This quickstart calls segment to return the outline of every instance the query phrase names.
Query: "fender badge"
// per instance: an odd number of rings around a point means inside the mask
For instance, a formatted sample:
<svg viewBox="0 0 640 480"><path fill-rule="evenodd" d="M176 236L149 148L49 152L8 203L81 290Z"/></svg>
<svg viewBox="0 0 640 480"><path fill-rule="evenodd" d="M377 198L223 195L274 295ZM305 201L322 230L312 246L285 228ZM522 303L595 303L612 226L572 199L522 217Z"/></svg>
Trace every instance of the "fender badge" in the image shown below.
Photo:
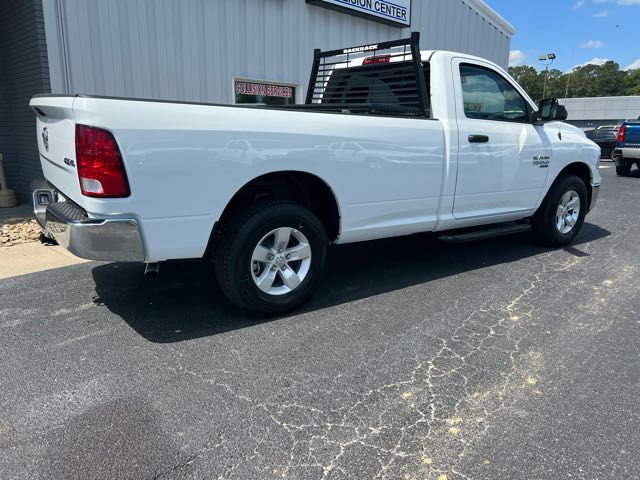
<svg viewBox="0 0 640 480"><path fill-rule="evenodd" d="M533 165L535 166L539 166L539 168L546 168L549 166L550 160L550 156L539 155L533 157Z"/></svg>

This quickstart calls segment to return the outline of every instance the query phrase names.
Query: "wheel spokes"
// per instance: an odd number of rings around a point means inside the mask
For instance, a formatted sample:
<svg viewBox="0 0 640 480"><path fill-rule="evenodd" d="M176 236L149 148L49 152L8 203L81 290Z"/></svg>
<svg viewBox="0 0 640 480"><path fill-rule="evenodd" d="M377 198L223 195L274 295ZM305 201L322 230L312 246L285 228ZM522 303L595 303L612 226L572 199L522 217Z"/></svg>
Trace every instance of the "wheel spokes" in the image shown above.
<svg viewBox="0 0 640 480"><path fill-rule="evenodd" d="M309 245L301 243L284 251L287 256L287 261L293 261L302 260L311 257L311 249Z"/></svg>
<svg viewBox="0 0 640 480"><path fill-rule="evenodd" d="M256 283L259 288L264 292L268 293L272 286L275 280L276 276L276 270L269 268L265 268L261 275L257 279Z"/></svg>
<svg viewBox="0 0 640 480"><path fill-rule="evenodd" d="M276 230L275 234L274 247L277 250L282 249L284 250L287 246L290 240L291 234L291 228L283 227Z"/></svg>
<svg viewBox="0 0 640 480"><path fill-rule="evenodd" d="M283 282L288 288L292 290L299 286L301 282L300 278L290 267L286 266L279 270L280 276Z"/></svg>
<svg viewBox="0 0 640 480"><path fill-rule="evenodd" d="M262 245L258 245L255 249L252 256L252 260L258 262L265 263L270 262L273 258L273 254L272 250Z"/></svg>
<svg viewBox="0 0 640 480"><path fill-rule="evenodd" d="M290 227L281 227L272 230L263 236L254 249L250 263L251 274L255 284L261 291L270 295L284 295L293 291L303 283L310 271L312 256L312 250L308 239L302 232ZM293 245L289 249L289 244Z"/></svg>
<svg viewBox="0 0 640 480"><path fill-rule="evenodd" d="M576 194L575 196L572 196L566 205L566 208L569 209L575 208L579 203L579 198Z"/></svg>

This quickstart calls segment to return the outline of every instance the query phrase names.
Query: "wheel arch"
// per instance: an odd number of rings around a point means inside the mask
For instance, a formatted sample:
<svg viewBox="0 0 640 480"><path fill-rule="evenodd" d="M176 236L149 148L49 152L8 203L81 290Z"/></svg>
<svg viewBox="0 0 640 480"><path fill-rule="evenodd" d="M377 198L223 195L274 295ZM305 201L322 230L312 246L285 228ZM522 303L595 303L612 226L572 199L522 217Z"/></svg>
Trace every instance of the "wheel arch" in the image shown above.
<svg viewBox="0 0 640 480"><path fill-rule="evenodd" d="M593 192L593 188L592 183L593 177L591 169L587 163L579 161L575 161L565 166L556 176L554 180L549 187L538 209L539 210L543 207L550 193L561 178L568 175L575 175L582 179L585 185L587 192L587 207L591 203Z"/></svg>
<svg viewBox="0 0 640 480"><path fill-rule="evenodd" d="M238 211L257 201L269 199L278 199L295 201L310 209L318 218L323 225L330 241L335 241L340 234L341 220L340 208L335 192L325 180L314 174L308 172L293 170L284 170L271 172L257 176L246 183L235 193L227 203L218 221L214 226L207 251L210 250L224 227L225 220Z"/></svg>

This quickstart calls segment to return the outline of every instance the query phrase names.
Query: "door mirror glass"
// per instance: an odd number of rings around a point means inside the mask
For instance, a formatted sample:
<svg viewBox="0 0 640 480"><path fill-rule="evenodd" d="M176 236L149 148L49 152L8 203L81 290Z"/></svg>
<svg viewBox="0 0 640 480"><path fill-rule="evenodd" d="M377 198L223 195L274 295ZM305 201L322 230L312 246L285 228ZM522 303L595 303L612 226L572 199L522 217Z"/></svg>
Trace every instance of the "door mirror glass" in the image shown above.
<svg viewBox="0 0 640 480"><path fill-rule="evenodd" d="M554 98L547 98L540 101L536 119L540 122L564 121L568 116L567 110L564 106L559 104L558 100Z"/></svg>

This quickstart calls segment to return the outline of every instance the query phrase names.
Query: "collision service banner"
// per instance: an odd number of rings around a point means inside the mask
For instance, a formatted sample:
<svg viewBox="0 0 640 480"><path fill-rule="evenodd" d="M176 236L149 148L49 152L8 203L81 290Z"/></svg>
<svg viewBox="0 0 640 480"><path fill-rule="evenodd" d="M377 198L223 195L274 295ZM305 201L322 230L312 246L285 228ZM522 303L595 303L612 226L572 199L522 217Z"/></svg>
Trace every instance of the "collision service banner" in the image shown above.
<svg viewBox="0 0 640 480"><path fill-rule="evenodd" d="M294 94L293 87L262 83L239 81L234 82L235 93L238 94L287 98L293 98Z"/></svg>
<svg viewBox="0 0 640 480"><path fill-rule="evenodd" d="M411 18L411 0L307 0L308 3L349 12L359 16L365 16L370 18L404 27L410 26Z"/></svg>

